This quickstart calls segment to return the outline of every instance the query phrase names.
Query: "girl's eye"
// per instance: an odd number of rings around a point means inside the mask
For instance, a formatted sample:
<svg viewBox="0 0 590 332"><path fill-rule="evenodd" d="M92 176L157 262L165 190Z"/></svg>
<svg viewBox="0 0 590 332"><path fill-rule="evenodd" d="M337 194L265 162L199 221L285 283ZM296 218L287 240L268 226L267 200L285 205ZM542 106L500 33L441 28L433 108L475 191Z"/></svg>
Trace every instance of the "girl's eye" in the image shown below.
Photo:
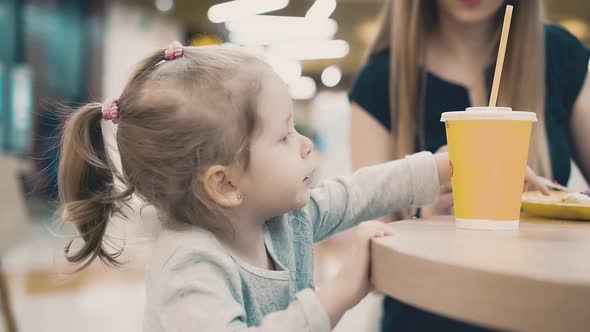
<svg viewBox="0 0 590 332"><path fill-rule="evenodd" d="M288 132L287 135L284 136L281 140L282 143L287 143L288 141L288 139L291 134L291 132Z"/></svg>

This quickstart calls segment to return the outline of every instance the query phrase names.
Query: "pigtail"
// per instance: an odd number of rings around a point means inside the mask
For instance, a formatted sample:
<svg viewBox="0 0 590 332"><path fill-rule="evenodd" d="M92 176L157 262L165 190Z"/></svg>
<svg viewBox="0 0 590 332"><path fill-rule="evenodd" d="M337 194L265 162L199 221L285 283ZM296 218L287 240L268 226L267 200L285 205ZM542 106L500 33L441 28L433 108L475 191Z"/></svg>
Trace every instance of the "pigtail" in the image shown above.
<svg viewBox="0 0 590 332"><path fill-rule="evenodd" d="M133 191L132 183L127 190L118 192L115 187L115 180L118 179L124 183L109 157L102 134L101 121L104 117L102 110L103 104L93 103L86 105L72 113L64 128L62 139L62 148L58 176L58 183L60 198L62 205L62 214L64 221L75 224L84 242L83 246L72 253L72 241L65 247L65 255L69 262L82 264L81 269L85 268L97 258L105 264L112 266L119 266L118 257L122 254L122 249L114 252L107 250L108 244L104 242L110 218L115 214L119 212L130 198ZM158 50L138 65L119 101L119 108L124 109L131 98L127 98L131 91L144 81L159 63L164 60L164 50ZM117 114L117 118L107 117L116 123L119 119ZM125 117L124 112L120 116Z"/></svg>
<svg viewBox="0 0 590 332"><path fill-rule="evenodd" d="M111 253L105 248L104 239L110 217L119 210L122 202L126 202L131 196L132 188L121 192L115 192L115 169L108 155L102 134L101 124L102 114L101 109L103 104L91 103L72 113L65 126L62 138L62 148L58 176L58 183L60 199L63 207L62 215L65 221L75 224L84 242L83 246L76 252L70 252L71 242L65 248L66 259L70 262L83 264L80 269L84 268L89 265L97 258L107 265L116 266L120 265L117 260L122 251Z"/></svg>

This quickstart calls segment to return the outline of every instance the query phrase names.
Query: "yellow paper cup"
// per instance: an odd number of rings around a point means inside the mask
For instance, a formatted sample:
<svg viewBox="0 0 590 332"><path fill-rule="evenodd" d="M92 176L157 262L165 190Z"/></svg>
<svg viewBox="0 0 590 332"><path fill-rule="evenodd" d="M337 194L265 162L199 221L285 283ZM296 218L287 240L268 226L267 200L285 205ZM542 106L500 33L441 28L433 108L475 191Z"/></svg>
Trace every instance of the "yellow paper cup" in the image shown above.
<svg viewBox="0 0 590 332"><path fill-rule="evenodd" d="M460 228L486 230L509 230L518 229L521 204L521 198L527 163L532 124L536 120L536 114L531 112L517 112L505 107L473 107L463 111L442 113L441 121L445 123L452 173L452 185L456 222L456 226Z"/></svg>

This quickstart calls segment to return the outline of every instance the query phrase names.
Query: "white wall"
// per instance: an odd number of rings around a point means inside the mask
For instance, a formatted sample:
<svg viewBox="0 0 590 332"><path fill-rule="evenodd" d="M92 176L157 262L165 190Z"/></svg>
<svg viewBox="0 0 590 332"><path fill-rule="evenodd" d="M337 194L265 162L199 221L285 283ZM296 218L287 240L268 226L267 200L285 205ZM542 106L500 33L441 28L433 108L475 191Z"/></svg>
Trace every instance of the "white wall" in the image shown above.
<svg viewBox="0 0 590 332"><path fill-rule="evenodd" d="M590 184L587 184L584 178L576 164L572 162L571 166L572 170L568 185L568 188L575 192L584 191L589 189L590 188Z"/></svg>
<svg viewBox="0 0 590 332"><path fill-rule="evenodd" d="M103 64L104 71L102 100L120 95L129 77L137 63L157 49L165 48L170 42L182 39L182 30L179 24L165 17L154 12L148 12L144 9L136 6L131 6L114 1L110 1L106 16ZM135 198L132 204L134 211L128 212L131 222L116 217L112 219L108 234L118 243L125 243L126 257L132 262L135 258L141 258L145 252L143 246L152 234L158 222L153 208L145 208L139 213L142 202ZM116 130L116 126L110 122L103 122L103 135L116 165L120 165L120 160L114 139Z"/></svg>
<svg viewBox="0 0 590 332"><path fill-rule="evenodd" d="M163 15L147 12L138 7L126 5L112 0L107 10L106 19L104 57L104 70L103 87L104 97L119 96L134 66L141 60L155 50L163 48L172 41L181 39L182 29L176 22L169 20Z"/></svg>

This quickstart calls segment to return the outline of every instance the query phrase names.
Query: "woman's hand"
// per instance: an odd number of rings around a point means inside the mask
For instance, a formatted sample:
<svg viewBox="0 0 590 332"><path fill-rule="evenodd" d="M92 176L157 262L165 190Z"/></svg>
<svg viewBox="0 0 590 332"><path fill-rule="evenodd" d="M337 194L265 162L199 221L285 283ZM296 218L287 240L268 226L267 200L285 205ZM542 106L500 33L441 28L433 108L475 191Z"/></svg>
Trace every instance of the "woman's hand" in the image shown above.
<svg viewBox="0 0 590 332"><path fill-rule="evenodd" d="M533 170L529 167L527 166L525 177L525 187L524 189L526 192L527 186L531 186L537 190L539 190L543 195L547 196L550 194L550 190L541 177L537 176Z"/></svg>

